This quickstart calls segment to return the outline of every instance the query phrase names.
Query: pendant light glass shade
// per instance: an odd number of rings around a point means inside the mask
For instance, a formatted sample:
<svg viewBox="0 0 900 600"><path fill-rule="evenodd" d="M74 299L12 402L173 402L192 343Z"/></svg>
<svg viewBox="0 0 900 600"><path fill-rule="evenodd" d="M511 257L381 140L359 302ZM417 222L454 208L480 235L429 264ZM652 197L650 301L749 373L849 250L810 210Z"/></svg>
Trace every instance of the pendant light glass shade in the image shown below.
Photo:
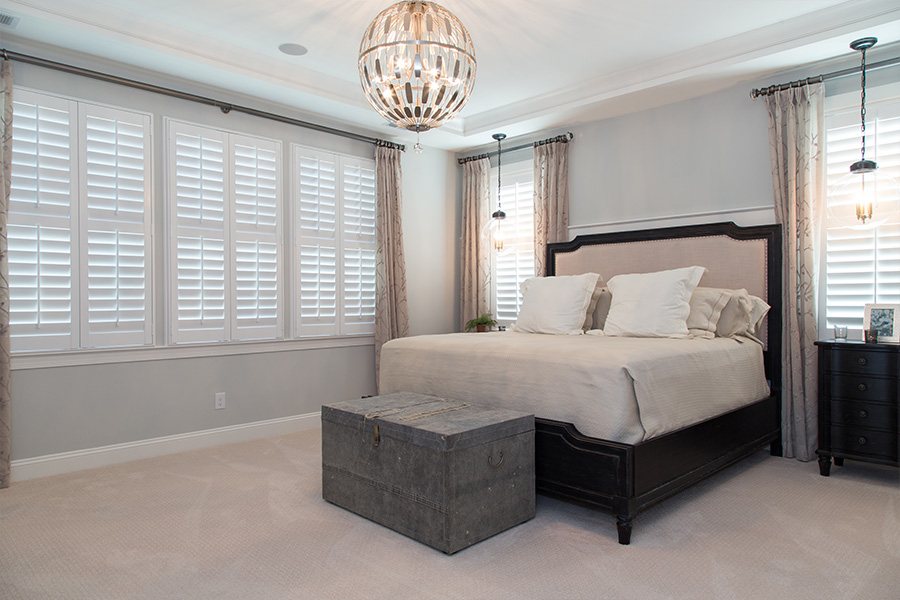
<svg viewBox="0 0 900 600"><path fill-rule="evenodd" d="M870 228L886 222L894 216L900 206L900 185L891 177L874 169L865 172L853 171L851 166L851 172L843 176L835 185L829 194L828 203L829 212L842 225L855 229Z"/></svg>
<svg viewBox="0 0 900 600"><path fill-rule="evenodd" d="M474 47L466 29L452 13L434 2L418 1L403 1L395 4L381 12L368 27L362 39L358 61L361 84L369 101L376 110L389 121L404 129L421 132L438 127L458 113L467 102L473 90L476 70Z"/></svg>
<svg viewBox="0 0 900 600"><path fill-rule="evenodd" d="M861 158L850 166L850 172L842 177L830 191L827 202L829 211L838 222L847 227L855 229L869 228L888 221L900 207L900 184L890 176L879 171L875 161L866 159L866 141L865 137L866 125L866 51L877 43L877 38L867 37L851 42L850 47L861 52L861 107L860 112L861 126Z"/></svg>

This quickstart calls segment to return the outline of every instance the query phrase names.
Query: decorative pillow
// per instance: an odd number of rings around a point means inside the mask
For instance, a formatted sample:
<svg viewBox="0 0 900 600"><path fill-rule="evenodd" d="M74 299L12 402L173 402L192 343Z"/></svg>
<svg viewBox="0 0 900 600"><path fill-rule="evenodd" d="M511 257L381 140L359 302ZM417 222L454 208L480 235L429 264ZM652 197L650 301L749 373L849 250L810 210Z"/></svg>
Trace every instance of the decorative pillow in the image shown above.
<svg viewBox="0 0 900 600"><path fill-rule="evenodd" d="M536 277L525 280L522 284L523 303L516 321L511 328L515 331L527 333L566 334L581 334L588 307L600 276L594 272L580 275L551 277Z"/></svg>
<svg viewBox="0 0 900 600"><path fill-rule="evenodd" d="M602 298L604 291L608 297L608 290L604 285L602 278L598 278L597 283L593 291L582 329L586 331L589 330L594 329L595 320L594 315L597 309L598 304ZM607 304L607 311L608 309L608 302ZM605 321L605 315L603 317Z"/></svg>
<svg viewBox="0 0 900 600"><path fill-rule="evenodd" d="M732 296L723 309L716 330L716 337L731 337L739 335L752 337L758 334L762 322L770 307L760 298L750 295L746 289L733 290Z"/></svg>
<svg viewBox="0 0 900 600"><path fill-rule="evenodd" d="M600 330L604 327L611 304L612 296L607 286L603 286L600 290L599 298L596 304L593 308L589 307L589 312L585 322L585 331Z"/></svg>
<svg viewBox="0 0 900 600"><path fill-rule="evenodd" d="M609 279L608 286L613 298L604 327L604 333L609 336L654 337L669 337L684 338L690 335L686 323L690 310L690 298L706 269L698 266L688 267L652 273L619 275Z"/></svg>
<svg viewBox="0 0 900 600"><path fill-rule="evenodd" d="M723 309L731 298L733 294L733 290L714 288L697 287L690 298L690 312L686 322L690 335L695 338L711 339L715 337L718 323Z"/></svg>

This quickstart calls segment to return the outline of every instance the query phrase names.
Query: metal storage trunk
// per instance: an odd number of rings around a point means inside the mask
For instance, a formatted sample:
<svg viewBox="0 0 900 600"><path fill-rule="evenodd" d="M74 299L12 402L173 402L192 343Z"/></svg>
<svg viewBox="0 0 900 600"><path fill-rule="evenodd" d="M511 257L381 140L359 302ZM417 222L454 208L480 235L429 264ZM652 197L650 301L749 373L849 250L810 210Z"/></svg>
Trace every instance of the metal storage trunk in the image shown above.
<svg viewBox="0 0 900 600"><path fill-rule="evenodd" d="M397 393L322 406L323 495L324 499L446 553L451 554L534 517L535 513L534 443L534 415L476 405L412 393Z"/></svg>

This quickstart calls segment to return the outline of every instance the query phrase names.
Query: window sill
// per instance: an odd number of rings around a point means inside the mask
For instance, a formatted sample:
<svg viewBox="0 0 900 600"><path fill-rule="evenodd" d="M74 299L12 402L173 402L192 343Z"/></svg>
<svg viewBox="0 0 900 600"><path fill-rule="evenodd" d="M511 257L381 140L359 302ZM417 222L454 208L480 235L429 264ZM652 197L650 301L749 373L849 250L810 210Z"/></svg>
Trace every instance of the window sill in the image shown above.
<svg viewBox="0 0 900 600"><path fill-rule="evenodd" d="M370 335L349 336L243 342L196 344L173 346L130 348L113 348L107 349L13 354L11 360L11 371L20 370L122 363L195 358L202 358L280 352L367 346L374 345L374 336Z"/></svg>

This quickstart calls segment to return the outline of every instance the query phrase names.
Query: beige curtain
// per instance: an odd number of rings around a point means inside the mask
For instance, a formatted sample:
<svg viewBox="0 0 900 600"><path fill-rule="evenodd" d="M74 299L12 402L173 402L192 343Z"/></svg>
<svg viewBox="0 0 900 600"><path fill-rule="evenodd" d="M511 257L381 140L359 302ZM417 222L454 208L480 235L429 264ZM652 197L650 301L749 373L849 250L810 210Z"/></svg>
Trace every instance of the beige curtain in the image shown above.
<svg viewBox="0 0 900 600"><path fill-rule="evenodd" d="M784 455L806 461L814 459L817 442L817 354L814 342L818 339L817 324L817 291L819 219L823 202L824 147L824 90L821 83L784 90L765 97L769 120L770 151L773 176L776 220L783 226L783 284L784 296L782 432Z"/></svg>
<svg viewBox="0 0 900 600"><path fill-rule="evenodd" d="M376 171L376 303L375 326L375 362L377 386L381 347L389 340L409 335L409 323L406 281L406 267L402 231L402 177L399 149L378 146L375 153Z"/></svg>
<svg viewBox="0 0 900 600"><path fill-rule="evenodd" d="M490 208L490 161L487 157L463 163L462 232L460 327L464 327L466 322L486 312L491 312L493 304L493 293L490 252L481 239L481 230L489 218Z"/></svg>
<svg viewBox="0 0 900 600"><path fill-rule="evenodd" d="M546 275L546 244L568 240L568 143L563 141L556 141L534 146L534 186L535 276L542 276Z"/></svg>
<svg viewBox="0 0 900 600"><path fill-rule="evenodd" d="M10 437L10 366L9 295L7 242L7 218L9 202L12 153L12 118L13 114L12 91L13 84L11 62L7 60L0 60L0 159L2 163L0 167L0 489L8 487L10 483L11 442Z"/></svg>

